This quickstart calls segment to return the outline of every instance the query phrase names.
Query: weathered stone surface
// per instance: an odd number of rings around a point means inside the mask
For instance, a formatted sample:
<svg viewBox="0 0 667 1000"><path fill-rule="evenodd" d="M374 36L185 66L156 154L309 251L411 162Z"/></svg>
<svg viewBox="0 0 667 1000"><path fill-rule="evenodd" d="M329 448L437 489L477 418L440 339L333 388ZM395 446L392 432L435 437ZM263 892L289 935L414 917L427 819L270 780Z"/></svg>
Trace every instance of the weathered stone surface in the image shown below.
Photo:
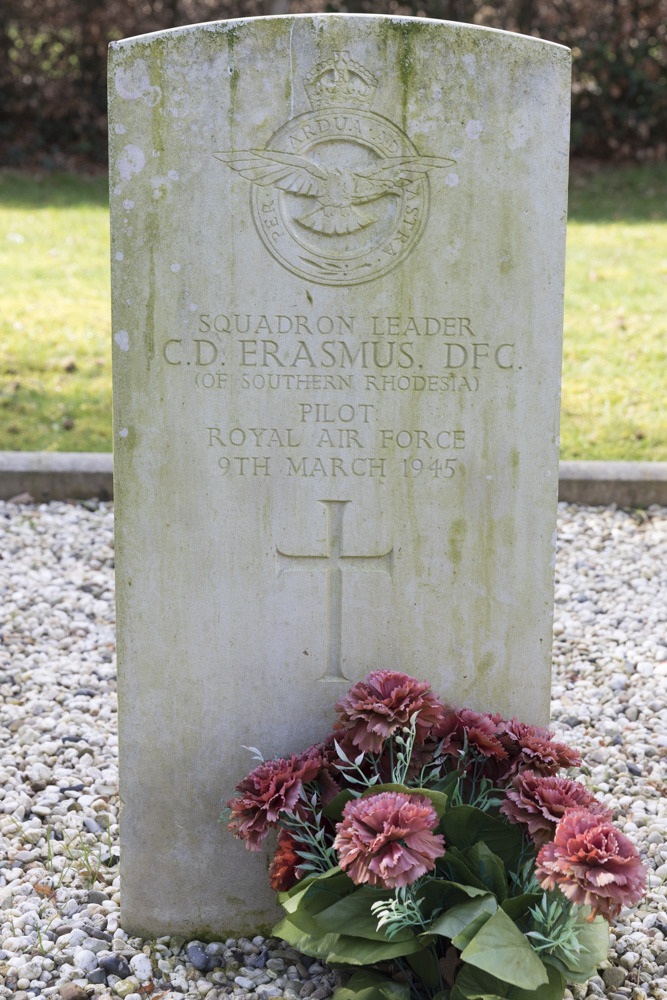
<svg viewBox="0 0 667 1000"><path fill-rule="evenodd" d="M218 823L221 800L253 763L241 744L260 746L266 757L303 747L328 733L333 703L351 681L382 665L430 678L451 701L545 722L548 708L568 126L569 52L536 39L457 24L342 14L207 24L112 44L110 68L116 486L124 928L219 937L270 922L275 914L262 855L248 854Z"/></svg>

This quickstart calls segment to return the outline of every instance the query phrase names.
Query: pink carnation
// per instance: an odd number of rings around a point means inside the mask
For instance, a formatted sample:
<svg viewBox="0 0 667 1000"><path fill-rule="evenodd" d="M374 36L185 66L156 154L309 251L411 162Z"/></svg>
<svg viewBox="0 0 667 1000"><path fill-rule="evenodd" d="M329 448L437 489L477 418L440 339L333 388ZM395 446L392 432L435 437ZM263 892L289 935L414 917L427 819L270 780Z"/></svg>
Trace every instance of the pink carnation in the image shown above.
<svg viewBox="0 0 667 1000"><path fill-rule="evenodd" d="M310 758L304 755L292 755L289 760L281 759L266 761L261 764L236 786L236 790L242 794L226 803L232 809L228 829L246 841L247 849L260 851L262 842L271 827L275 826L281 813L293 811L298 802L303 784L314 779L321 767L321 761L317 756Z"/></svg>
<svg viewBox="0 0 667 1000"><path fill-rule="evenodd" d="M528 767L543 774L555 774L560 768L578 767L581 763L581 758L578 752L567 745L553 740L553 733L543 728L521 723L515 719L499 723L498 738L508 754L508 765L500 779L507 781Z"/></svg>
<svg viewBox="0 0 667 1000"><path fill-rule="evenodd" d="M544 776L526 769L514 778L511 787L507 789L505 800L499 809L511 822L526 825L531 838L538 847L553 839L555 829L567 810L585 810L605 820L611 820L611 812L601 803L581 783L555 776Z"/></svg>
<svg viewBox="0 0 667 1000"><path fill-rule="evenodd" d="M646 873L636 849L629 839L612 826L606 819L583 810L566 812L557 827L554 841L543 846L537 857L536 875L545 890L560 889L572 902L593 907L591 917L599 913L609 921L620 912L621 908L639 902L645 893Z"/></svg>
<svg viewBox="0 0 667 1000"><path fill-rule="evenodd" d="M438 824L438 817L429 798L415 794L385 792L350 801L345 805L342 822L338 824L334 847L339 856L341 869L345 869L356 884L364 883L385 888L405 887L435 867L435 860L444 854L444 836L432 832Z"/></svg>
<svg viewBox="0 0 667 1000"><path fill-rule="evenodd" d="M487 713L479 713L466 708L459 710L448 708L445 715L434 729L433 736L441 740L440 753L458 757L466 746L477 751L481 756L497 761L505 760L508 755L498 738L498 717Z"/></svg>
<svg viewBox="0 0 667 1000"><path fill-rule="evenodd" d="M316 780L319 786L321 803L324 807L340 792L339 773L336 767L337 753L334 747L334 736L330 735L326 740L312 745L297 755L298 764L303 767L308 766L309 775L315 766L317 772L305 780Z"/></svg>
<svg viewBox="0 0 667 1000"><path fill-rule="evenodd" d="M371 673L364 680L353 685L347 693L335 706L339 716L334 729L342 732L356 746L366 752L380 753L383 743L398 730L407 728L413 715L417 714L416 733L416 744L422 745L428 734L440 718L443 710L442 704L427 682L420 682L405 674L387 670L379 670Z"/></svg>

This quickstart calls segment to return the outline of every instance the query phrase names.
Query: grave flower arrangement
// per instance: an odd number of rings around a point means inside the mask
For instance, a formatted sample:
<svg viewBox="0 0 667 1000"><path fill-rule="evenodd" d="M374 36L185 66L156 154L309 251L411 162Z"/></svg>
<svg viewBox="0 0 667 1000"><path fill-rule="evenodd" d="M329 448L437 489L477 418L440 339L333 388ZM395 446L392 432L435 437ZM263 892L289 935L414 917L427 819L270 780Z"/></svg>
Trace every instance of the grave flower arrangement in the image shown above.
<svg viewBox="0 0 667 1000"><path fill-rule="evenodd" d="M541 728L443 704L428 684L398 672L379 670L353 686L337 704L334 731L326 740L286 759L265 760L253 749L260 764L237 786L238 795L227 803L229 827L252 850L260 850L271 828L279 832L269 876L285 914L273 932L302 953L354 971L346 986L337 989L334 1000L560 1000L567 980L583 982L595 973L608 951L608 922L626 905L637 903L644 893L645 873L634 845L612 825L609 811L580 783L561 773L580 765L578 753Z"/></svg>

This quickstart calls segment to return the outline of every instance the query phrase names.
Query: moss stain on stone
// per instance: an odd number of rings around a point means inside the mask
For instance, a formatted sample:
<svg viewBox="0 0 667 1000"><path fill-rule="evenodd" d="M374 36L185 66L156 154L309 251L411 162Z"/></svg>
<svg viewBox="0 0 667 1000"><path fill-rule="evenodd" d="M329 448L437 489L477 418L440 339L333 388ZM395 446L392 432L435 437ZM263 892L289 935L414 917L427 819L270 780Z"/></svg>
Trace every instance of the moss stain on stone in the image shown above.
<svg viewBox="0 0 667 1000"><path fill-rule="evenodd" d="M497 524L488 509L480 511L480 522L479 533L476 537L477 565L476 576L479 587L474 619L477 627L475 635L474 650L475 670L487 654L482 651L493 626L495 601L492 596L497 592L496 573L499 565ZM489 704L502 705L504 692L489 692ZM479 692L479 686L475 682L475 687Z"/></svg>
<svg viewBox="0 0 667 1000"><path fill-rule="evenodd" d="M161 156L165 149L165 141L163 133L164 117L164 109L163 105L166 86L165 74L163 69L162 58L164 54L164 45L158 45L156 41L152 46L154 50L150 55L151 75L151 85L159 87L161 94L161 99L151 107L151 139L153 146L153 150Z"/></svg>
<svg viewBox="0 0 667 1000"><path fill-rule="evenodd" d="M410 54L410 25L403 25L401 33L402 49L399 54L398 65L399 77L401 84L402 118L403 129L407 129L408 121L408 108L412 70Z"/></svg>
<svg viewBox="0 0 667 1000"><path fill-rule="evenodd" d="M145 344L148 365L152 361L155 355L155 330L156 282L155 265L154 244L151 238L148 247L149 256L148 281L148 287L146 305L145 334ZM151 216L154 223L154 217L151 212Z"/></svg>
<svg viewBox="0 0 667 1000"><path fill-rule="evenodd" d="M516 446L512 446L509 457L510 465L510 470L511 484L513 489L518 488L519 482L520 457L518 448Z"/></svg>
<svg viewBox="0 0 667 1000"><path fill-rule="evenodd" d="M237 106L240 71L235 64L234 52L237 41L238 27L231 25L227 27L225 34L227 44L228 60L229 92L229 101L227 113L229 122L230 134L230 139L233 135Z"/></svg>
<svg viewBox="0 0 667 1000"><path fill-rule="evenodd" d="M476 663L476 680L478 689L482 689L486 684L493 669L495 662L495 657L493 653L489 652L481 657Z"/></svg>
<svg viewBox="0 0 667 1000"><path fill-rule="evenodd" d="M164 130L164 99L167 82L163 61L167 43L165 39L157 38L146 41L142 54L151 67L150 84L160 89L161 99L150 107L150 137L152 149L143 151L147 161L145 169L149 169L155 155L159 163L167 145ZM145 217L145 239L144 246L148 263L145 279L146 294L145 319L143 333L147 370L155 356L156 267L155 258L155 248L160 246L161 236L157 212L153 203L149 201ZM151 193L149 189L145 191L145 198L150 198ZM137 287L141 288L141 283L137 282ZM145 189L149 187L144 180Z"/></svg>
<svg viewBox="0 0 667 1000"><path fill-rule="evenodd" d="M448 554L451 561L458 566L462 560L463 545L465 541L467 532L467 520L464 518L459 518L451 522L448 533Z"/></svg>

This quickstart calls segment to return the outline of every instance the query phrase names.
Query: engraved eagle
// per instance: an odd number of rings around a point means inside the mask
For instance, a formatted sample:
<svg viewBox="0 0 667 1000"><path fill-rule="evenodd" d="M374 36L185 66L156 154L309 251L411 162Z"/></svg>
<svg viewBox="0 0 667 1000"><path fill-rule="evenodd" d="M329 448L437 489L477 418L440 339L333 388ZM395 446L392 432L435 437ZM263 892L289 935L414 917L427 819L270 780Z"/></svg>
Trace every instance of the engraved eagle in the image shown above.
<svg viewBox="0 0 667 1000"><path fill-rule="evenodd" d="M377 220L356 208L387 195L400 195L406 187L424 178L431 169L448 167L457 162L451 159L431 156L406 155L386 157L369 167L355 171L320 165L301 155L267 149L213 153L215 157L254 183L264 186L273 186L295 195L315 199L318 207L295 220L303 227L327 235L346 235L364 228Z"/></svg>

